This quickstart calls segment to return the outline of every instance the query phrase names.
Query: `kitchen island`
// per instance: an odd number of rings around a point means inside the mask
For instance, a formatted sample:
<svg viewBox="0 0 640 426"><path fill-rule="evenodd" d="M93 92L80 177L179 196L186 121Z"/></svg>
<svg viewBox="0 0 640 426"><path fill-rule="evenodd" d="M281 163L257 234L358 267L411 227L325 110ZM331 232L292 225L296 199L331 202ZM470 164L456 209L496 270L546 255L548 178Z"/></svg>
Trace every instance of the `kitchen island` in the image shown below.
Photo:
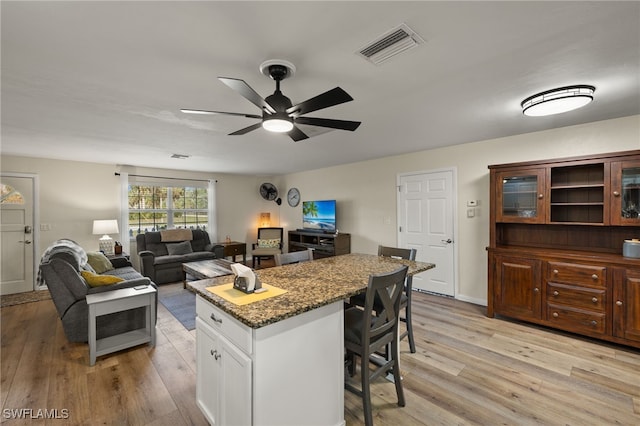
<svg viewBox="0 0 640 426"><path fill-rule="evenodd" d="M197 327L197 403L211 424L344 425L344 390L343 307L345 299L365 291L370 275L394 271L403 265L409 265L409 276L434 268L434 264L360 254L348 254L312 261L256 271L262 283L284 289L286 293L246 305L236 305L209 291L208 287L233 283L233 275L187 283L188 288L196 292Z"/></svg>

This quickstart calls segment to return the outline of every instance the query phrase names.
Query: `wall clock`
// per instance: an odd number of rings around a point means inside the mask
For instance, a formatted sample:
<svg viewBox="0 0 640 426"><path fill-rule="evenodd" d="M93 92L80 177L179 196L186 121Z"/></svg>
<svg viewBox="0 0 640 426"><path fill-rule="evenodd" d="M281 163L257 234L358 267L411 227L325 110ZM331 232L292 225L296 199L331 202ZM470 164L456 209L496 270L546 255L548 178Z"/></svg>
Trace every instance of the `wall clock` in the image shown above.
<svg viewBox="0 0 640 426"><path fill-rule="evenodd" d="M295 207L299 204L300 200L300 193L298 189L296 188L290 188L287 194L287 199L288 203L291 207Z"/></svg>

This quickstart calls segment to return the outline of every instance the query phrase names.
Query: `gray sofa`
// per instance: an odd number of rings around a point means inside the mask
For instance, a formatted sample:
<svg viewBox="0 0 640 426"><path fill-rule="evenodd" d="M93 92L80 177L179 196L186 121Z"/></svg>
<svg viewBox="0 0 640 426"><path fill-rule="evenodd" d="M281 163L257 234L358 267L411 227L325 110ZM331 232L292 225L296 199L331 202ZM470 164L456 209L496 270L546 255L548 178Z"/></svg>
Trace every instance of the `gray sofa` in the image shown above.
<svg viewBox="0 0 640 426"><path fill-rule="evenodd" d="M174 238L169 238L170 242L162 236L168 232L159 231L147 232L136 236L137 249L140 260L140 267L142 274L157 284L161 284L181 281L183 277L182 264L197 261L224 257L224 247L220 245L212 245L208 233L202 230L196 229L190 231L191 239L181 241ZM189 230L170 230L183 233ZM178 250L186 248L188 250Z"/></svg>
<svg viewBox="0 0 640 426"><path fill-rule="evenodd" d="M153 282L136 271L127 259L121 258L110 260L114 268L100 275L113 275L125 280L115 284L97 287L89 287L80 272L89 268L79 263L79 256L70 251L60 250L47 257L47 261L40 264L40 279L47 285L62 323L66 337L71 342L88 342L88 307L86 301L86 295L142 285L149 285L158 288ZM96 336L99 339L145 327L145 307L97 317Z"/></svg>

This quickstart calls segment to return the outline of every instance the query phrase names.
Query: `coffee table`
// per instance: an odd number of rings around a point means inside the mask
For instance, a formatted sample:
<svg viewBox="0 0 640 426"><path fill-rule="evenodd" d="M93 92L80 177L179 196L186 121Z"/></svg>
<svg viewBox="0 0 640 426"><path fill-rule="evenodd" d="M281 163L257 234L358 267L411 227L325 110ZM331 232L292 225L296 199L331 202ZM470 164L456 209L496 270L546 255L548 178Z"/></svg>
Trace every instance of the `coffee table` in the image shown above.
<svg viewBox="0 0 640 426"><path fill-rule="evenodd" d="M200 261L185 263L183 265L183 288L186 288L187 274L191 275L198 279L204 279L233 274L230 266L233 262L223 259L210 259Z"/></svg>

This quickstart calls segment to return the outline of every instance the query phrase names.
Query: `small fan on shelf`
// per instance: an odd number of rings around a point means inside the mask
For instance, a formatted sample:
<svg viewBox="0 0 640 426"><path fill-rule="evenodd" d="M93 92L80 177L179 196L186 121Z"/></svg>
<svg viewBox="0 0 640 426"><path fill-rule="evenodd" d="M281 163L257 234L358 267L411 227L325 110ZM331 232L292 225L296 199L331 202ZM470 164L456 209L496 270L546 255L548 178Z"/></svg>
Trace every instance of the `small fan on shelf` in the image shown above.
<svg viewBox="0 0 640 426"><path fill-rule="evenodd" d="M262 127L270 132L287 133L295 142L309 138L296 124L336 129L355 131L362 122L311 117L303 117L305 114L347 102L352 101L352 97L341 88L337 87L300 103L293 105L290 99L282 94L280 90L280 82L295 73L295 67L292 63L282 60L269 60L260 65L260 71L276 81L276 89L273 94L264 99L243 80L234 78L218 77L221 82L237 92L262 110L262 115L228 112L187 109L181 109L182 113L201 114L220 114L253 118L262 120L257 123L234 132L229 135L242 135Z"/></svg>

